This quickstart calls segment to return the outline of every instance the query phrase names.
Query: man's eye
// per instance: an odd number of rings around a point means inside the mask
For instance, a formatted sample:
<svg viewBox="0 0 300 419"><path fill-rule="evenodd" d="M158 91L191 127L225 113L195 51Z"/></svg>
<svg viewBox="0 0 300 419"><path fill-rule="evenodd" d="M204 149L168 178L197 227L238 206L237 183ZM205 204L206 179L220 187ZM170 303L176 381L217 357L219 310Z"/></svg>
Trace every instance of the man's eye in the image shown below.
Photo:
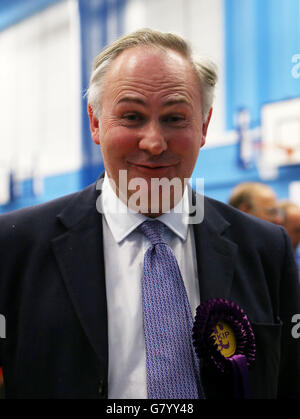
<svg viewBox="0 0 300 419"><path fill-rule="evenodd" d="M170 119L172 122L176 122L184 120L185 119L181 116L177 116L177 115L175 116L171 116Z"/></svg>
<svg viewBox="0 0 300 419"><path fill-rule="evenodd" d="M182 115L169 115L164 117L164 121L168 123L175 124L180 124L185 122L186 120L184 116Z"/></svg>
<svg viewBox="0 0 300 419"><path fill-rule="evenodd" d="M131 121L133 122L142 120L141 115L140 115L136 113L128 113L123 115L123 119L124 119L131 122Z"/></svg>

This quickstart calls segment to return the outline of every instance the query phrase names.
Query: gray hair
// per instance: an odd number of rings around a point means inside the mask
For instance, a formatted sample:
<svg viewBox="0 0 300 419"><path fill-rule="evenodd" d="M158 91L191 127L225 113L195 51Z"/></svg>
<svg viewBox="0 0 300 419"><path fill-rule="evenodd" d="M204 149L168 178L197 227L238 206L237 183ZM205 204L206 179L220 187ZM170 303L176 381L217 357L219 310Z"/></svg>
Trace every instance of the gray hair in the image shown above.
<svg viewBox="0 0 300 419"><path fill-rule="evenodd" d="M131 48L142 45L147 46L152 46L164 49L170 49L176 51L189 61L194 69L199 81L200 92L202 100L202 113L204 120L206 120L214 98L214 89L217 79L216 67L214 63L204 59L198 60L194 60L192 56L192 51L189 43L179 36L171 33L164 33L150 29L142 29L135 32L125 35L108 46L95 58L92 69L88 91L87 92L88 102L92 108L95 115L99 120L100 116L100 99L103 87L103 81L104 77L111 65L113 60L125 50Z"/></svg>

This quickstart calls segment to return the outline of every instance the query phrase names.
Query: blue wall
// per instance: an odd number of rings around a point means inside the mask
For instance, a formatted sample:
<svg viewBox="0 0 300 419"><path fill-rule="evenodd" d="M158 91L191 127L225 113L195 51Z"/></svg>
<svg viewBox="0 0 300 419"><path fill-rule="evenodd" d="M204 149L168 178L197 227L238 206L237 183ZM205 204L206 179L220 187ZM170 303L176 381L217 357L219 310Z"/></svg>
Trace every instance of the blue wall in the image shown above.
<svg viewBox="0 0 300 419"><path fill-rule="evenodd" d="M62 0L0 0L0 31L5 29L10 26L26 18L31 16L36 13L39 12L47 7L52 5L61 1Z"/></svg>
<svg viewBox="0 0 300 419"><path fill-rule="evenodd" d="M293 55L300 54L300 0L224 0L225 10L224 22L225 32L224 45L226 61L226 126L228 130L234 129L234 115L240 108L246 108L250 113L251 120L250 128L259 127L261 123L260 118L262 104L300 96L300 79L292 77L292 69L295 64L291 62ZM246 181L257 181L266 183L273 187L279 198L288 198L290 182L300 180L300 165L283 167L279 169L279 176L273 181L262 181L255 165L249 169L243 169L239 163L239 144L205 149L201 151L194 173L194 177L205 177L205 194L227 203L231 189L237 184Z"/></svg>
<svg viewBox="0 0 300 419"><path fill-rule="evenodd" d="M203 149L201 151L194 171L193 178L200 177L204 177L205 194L215 199L227 202L232 188L239 183L246 181L262 182L255 164L251 169L243 169L238 162L238 157L239 149L237 144L233 145ZM288 193L289 183L296 180L300 181L300 165L284 166L279 168L278 177L270 181L263 181L263 183L270 185L276 192L279 198L288 198Z"/></svg>
<svg viewBox="0 0 300 419"><path fill-rule="evenodd" d="M81 134L83 167L80 170L68 173L64 173L44 179L44 192L42 196L38 197L34 196L32 188L32 179L25 180L20 186L21 196L16 196L6 205L0 206L0 213L47 201L56 197L74 192L83 188L97 179L97 178L104 168L99 147L94 144L90 136L89 123L87 115L87 105L84 96L88 86L90 73L93 59L111 39L108 40L108 16L113 13L115 16L117 24L117 37L123 33L123 29L122 25L124 8L126 4L126 0L78 0L80 23L81 55L81 88L79 93L82 100L82 130ZM62 0L0 0L0 30L8 27Z"/></svg>
<svg viewBox="0 0 300 419"><path fill-rule="evenodd" d="M250 111L253 126L260 125L260 108L265 103L300 96L300 80L292 77L291 71L293 66L292 61L292 56L300 52L300 0L225 0L225 19L226 37L225 41L226 61L226 124L228 129L233 129L233 116L237 109L245 107Z"/></svg>
<svg viewBox="0 0 300 419"><path fill-rule="evenodd" d="M296 0L224 0L225 12L225 29L224 45L226 60L226 129L233 129L233 116L237 109L248 108L251 114L251 126L260 126L260 107L266 102L300 96L300 79L293 78L291 74L293 54L300 54L300 2ZM83 100L82 115L82 140L83 168L78 171L45 178L45 193L39 200L32 195L29 179L22 186L24 196L0 208L2 212L48 200L80 189L96 179L103 167L99 153L99 148L94 146L90 136L85 100ZM250 169L242 169L238 163L238 144L201 150L193 177L205 177L205 191L207 195L226 202L233 187L238 183L249 180L261 181L255 166ZM81 95L83 96L86 90L93 58L108 41L107 17L109 13L116 13L119 35L123 32L122 23L126 0L78 0L80 13L82 61L82 78ZM52 4L59 2L59 0L0 0L0 30ZM267 183L274 188L280 198L288 197L288 186L291 181L300 180L300 165L290 167L282 167L276 180Z"/></svg>

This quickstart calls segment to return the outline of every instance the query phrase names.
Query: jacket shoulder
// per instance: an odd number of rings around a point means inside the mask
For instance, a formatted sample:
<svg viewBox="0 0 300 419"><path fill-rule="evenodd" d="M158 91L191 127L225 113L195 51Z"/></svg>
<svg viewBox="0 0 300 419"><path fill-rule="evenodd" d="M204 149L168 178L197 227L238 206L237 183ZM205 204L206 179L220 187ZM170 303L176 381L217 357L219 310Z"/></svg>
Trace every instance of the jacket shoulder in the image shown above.
<svg viewBox="0 0 300 419"><path fill-rule="evenodd" d="M229 205L211 198L205 198L205 214L207 214L209 221L211 225L216 216L221 216L228 226L226 232L226 236L240 245L249 249L254 248L259 251L267 252L271 254L273 250L276 254L278 252L281 254L285 252L286 246L291 247L290 240L284 228L280 226L243 212Z"/></svg>
<svg viewBox="0 0 300 419"><path fill-rule="evenodd" d="M77 192L40 204L16 210L0 215L0 237L4 237L13 232L26 232L24 231L32 232L37 229L41 231L45 230L49 225L55 223L56 216L68 203L78 195L78 192Z"/></svg>
<svg viewBox="0 0 300 419"><path fill-rule="evenodd" d="M0 240L10 239L23 239L43 237L53 236L61 231L65 231L63 224L58 216L66 211L70 220L75 224L92 208L95 208L96 192L95 184L91 184L83 190L57 198L53 200L37 205L20 209L4 214L0 215Z"/></svg>
<svg viewBox="0 0 300 419"><path fill-rule="evenodd" d="M218 213L233 227L243 225L245 228L262 230L265 232L277 232L283 229L282 227L261 219L250 214L241 211L227 204L205 196L205 211L209 212L212 211Z"/></svg>

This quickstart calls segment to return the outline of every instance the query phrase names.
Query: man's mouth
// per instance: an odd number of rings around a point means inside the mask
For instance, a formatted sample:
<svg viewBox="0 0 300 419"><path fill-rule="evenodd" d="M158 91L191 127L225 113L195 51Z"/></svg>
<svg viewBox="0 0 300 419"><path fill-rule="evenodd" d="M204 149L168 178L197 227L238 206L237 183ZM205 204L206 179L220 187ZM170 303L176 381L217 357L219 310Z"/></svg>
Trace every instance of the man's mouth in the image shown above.
<svg viewBox="0 0 300 419"><path fill-rule="evenodd" d="M136 166L143 167L150 169L158 169L163 168L170 167L174 166L171 164L136 164Z"/></svg>
<svg viewBox="0 0 300 419"><path fill-rule="evenodd" d="M158 176L162 176L168 173L169 170L173 168L178 164L176 163L130 163L130 165L135 167L138 171L144 174L154 174Z"/></svg>

